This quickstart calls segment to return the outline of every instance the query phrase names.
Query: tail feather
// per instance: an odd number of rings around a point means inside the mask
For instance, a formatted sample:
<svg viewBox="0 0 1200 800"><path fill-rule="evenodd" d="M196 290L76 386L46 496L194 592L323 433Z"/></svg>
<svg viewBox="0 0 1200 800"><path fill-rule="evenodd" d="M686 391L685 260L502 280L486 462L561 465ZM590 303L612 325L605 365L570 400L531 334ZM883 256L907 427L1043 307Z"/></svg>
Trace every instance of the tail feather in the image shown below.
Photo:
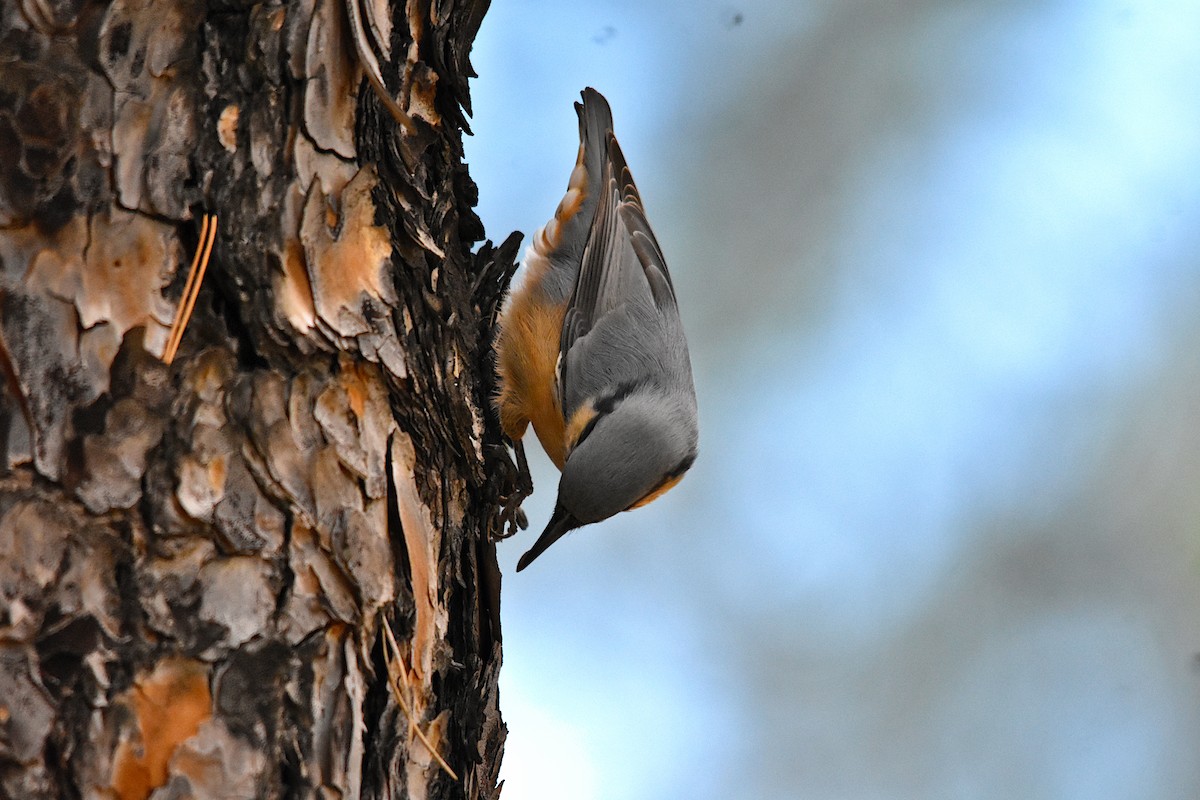
<svg viewBox="0 0 1200 800"><path fill-rule="evenodd" d="M535 237L535 246L540 254L547 257L556 254L574 262L582 252L602 188L604 164L608 157L607 140L612 130L612 119L610 107L602 95L589 87L582 92L582 102L575 103L579 124L580 145L575 167L570 178L567 191L555 212L553 219Z"/></svg>
<svg viewBox="0 0 1200 800"><path fill-rule="evenodd" d="M603 165L607 155L607 136L613 132L613 124L611 110L607 100L595 89L588 87L581 94L583 102L575 104L579 120L580 138L583 149L583 163L592 182L592 197L597 193L593 190L603 171Z"/></svg>

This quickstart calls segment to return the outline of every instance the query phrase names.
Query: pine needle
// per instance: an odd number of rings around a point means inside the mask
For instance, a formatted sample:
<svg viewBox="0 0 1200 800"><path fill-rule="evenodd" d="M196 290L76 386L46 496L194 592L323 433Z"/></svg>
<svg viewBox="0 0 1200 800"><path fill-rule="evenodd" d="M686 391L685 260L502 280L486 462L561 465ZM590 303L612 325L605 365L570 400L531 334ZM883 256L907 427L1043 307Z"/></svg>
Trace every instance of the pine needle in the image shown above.
<svg viewBox="0 0 1200 800"><path fill-rule="evenodd" d="M195 303L206 271L215 239L217 224L217 216L205 213L202 220L200 238L189 271L188 276L164 350L162 359L167 365L172 363L179 347L183 333L193 312Z"/></svg>
<svg viewBox="0 0 1200 800"><path fill-rule="evenodd" d="M406 691L411 693L412 689L408 681L408 675L398 645L386 620L381 620L386 640L390 646L392 657L389 661L389 677L393 678L392 684L394 697L410 721L410 735L414 732L438 764L454 781L458 780L457 775L440 754L417 723L410 705L405 696Z"/></svg>

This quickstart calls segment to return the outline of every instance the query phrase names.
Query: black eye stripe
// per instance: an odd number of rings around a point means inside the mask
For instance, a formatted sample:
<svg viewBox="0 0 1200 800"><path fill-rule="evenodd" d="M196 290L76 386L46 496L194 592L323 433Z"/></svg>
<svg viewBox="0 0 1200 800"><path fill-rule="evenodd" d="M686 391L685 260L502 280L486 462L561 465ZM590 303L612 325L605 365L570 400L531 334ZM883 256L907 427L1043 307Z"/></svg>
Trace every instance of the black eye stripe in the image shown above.
<svg viewBox="0 0 1200 800"><path fill-rule="evenodd" d="M636 385L633 382L627 381L620 384L610 393L597 400L593 405L599 416L600 415L611 413L620 402L631 394Z"/></svg>
<svg viewBox="0 0 1200 800"><path fill-rule="evenodd" d="M636 384L627 380L621 383L610 393L600 398L592 404L596 413L588 422L573 443L572 448L577 447L588 437L602 417L613 412L618 404L631 394Z"/></svg>
<svg viewBox="0 0 1200 800"><path fill-rule="evenodd" d="M692 453L687 456L672 470L665 476L664 482L678 477L685 473L693 464L696 458L696 454Z"/></svg>
<svg viewBox="0 0 1200 800"><path fill-rule="evenodd" d="M590 419L576 439L574 445L577 446L583 442L588 437L595 427L602 415L603 414L598 414Z"/></svg>

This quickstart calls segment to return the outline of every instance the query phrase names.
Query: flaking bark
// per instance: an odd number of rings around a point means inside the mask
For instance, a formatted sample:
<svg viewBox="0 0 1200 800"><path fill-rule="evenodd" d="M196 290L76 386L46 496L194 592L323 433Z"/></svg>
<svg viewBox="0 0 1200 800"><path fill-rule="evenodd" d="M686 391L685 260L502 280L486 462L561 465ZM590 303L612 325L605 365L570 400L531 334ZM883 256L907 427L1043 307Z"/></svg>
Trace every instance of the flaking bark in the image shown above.
<svg viewBox="0 0 1200 800"><path fill-rule="evenodd" d="M0 6L0 493L0 796L28 798L495 797L504 730L498 709L499 577L492 540L518 481L489 406L492 325L519 239L471 253L483 230L472 209L477 195L462 160L470 49L487 1L300 0L288 4L189 0L22 0ZM219 217L213 261L176 361L160 361L203 211ZM385 645L384 624L394 633L399 655Z"/></svg>

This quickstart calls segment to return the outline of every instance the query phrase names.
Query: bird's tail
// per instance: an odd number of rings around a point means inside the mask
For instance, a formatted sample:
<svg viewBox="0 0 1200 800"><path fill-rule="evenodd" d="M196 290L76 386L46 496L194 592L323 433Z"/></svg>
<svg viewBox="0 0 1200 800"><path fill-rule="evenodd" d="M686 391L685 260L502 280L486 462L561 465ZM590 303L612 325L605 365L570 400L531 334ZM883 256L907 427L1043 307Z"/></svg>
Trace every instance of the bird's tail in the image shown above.
<svg viewBox="0 0 1200 800"><path fill-rule="evenodd" d="M580 143L576 163L570 177L567 190L553 216L534 236L526 260L528 266L546 273L543 280L546 293L564 301L573 288L580 260L596 210L604 179L604 168L609 156L608 142L612 132L612 116L608 103L600 93L589 87L582 92L582 102L574 103L579 120ZM571 268L559 275L551 268L551 259L561 272L566 265Z"/></svg>
<svg viewBox="0 0 1200 800"><path fill-rule="evenodd" d="M611 110L607 100L595 89L588 87L582 91L582 103L576 103L575 107L579 118L582 163L589 177L597 182L602 173L604 161L607 157L607 137L613 130L613 124ZM594 186L589 194L594 198L596 194Z"/></svg>

